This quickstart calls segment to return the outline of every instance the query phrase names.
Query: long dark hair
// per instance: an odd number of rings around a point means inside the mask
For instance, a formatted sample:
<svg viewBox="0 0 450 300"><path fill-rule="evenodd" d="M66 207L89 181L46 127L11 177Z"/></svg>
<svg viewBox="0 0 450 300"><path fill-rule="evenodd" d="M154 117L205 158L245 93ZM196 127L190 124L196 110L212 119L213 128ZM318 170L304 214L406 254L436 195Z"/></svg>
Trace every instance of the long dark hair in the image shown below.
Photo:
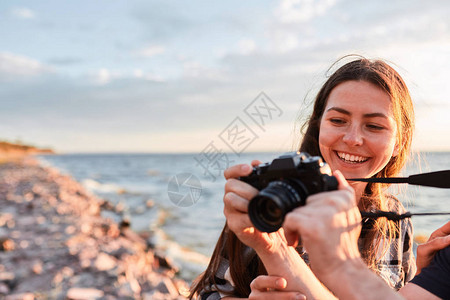
<svg viewBox="0 0 450 300"><path fill-rule="evenodd" d="M243 255L244 251L247 246L243 244L231 230L225 225L219 238L207 268L193 283L189 297L191 299L198 293L208 286L216 286L220 283L220 279L215 276L219 268L221 259L228 259L230 266L230 274L234 284L234 290L231 294L229 291L221 291L221 293L236 297L247 298L251 292L250 285L251 281L258 276L267 274L263 264L256 253L247 257Z"/></svg>

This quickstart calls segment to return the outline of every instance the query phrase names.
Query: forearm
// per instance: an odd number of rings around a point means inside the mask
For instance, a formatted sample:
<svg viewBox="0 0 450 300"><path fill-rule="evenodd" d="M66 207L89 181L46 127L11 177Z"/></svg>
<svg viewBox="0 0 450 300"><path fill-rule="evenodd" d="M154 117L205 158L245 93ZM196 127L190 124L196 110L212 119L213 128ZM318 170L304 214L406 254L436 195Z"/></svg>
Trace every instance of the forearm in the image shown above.
<svg viewBox="0 0 450 300"><path fill-rule="evenodd" d="M405 299L391 288L380 278L376 274L369 270L364 262L360 258L348 259L339 269L334 272L322 275L318 274L319 279L340 299L357 299L376 300L380 299L397 300Z"/></svg>
<svg viewBox="0 0 450 300"><path fill-rule="evenodd" d="M330 291L326 289L316 277L294 248L286 245L281 245L275 252L257 251L258 255L261 259L269 275L274 275L282 277L286 279L287 283L286 291L299 291L305 295L309 299L336 299Z"/></svg>

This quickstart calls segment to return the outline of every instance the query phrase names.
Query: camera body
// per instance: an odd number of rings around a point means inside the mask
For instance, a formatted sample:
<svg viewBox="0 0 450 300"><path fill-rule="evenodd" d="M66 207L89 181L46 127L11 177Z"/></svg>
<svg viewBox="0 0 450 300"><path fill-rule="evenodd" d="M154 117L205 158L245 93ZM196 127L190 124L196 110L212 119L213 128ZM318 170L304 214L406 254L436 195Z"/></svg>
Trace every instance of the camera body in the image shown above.
<svg viewBox="0 0 450 300"><path fill-rule="evenodd" d="M336 190L338 186L337 179L331 175L331 171L328 165L318 156L310 156L309 154L301 152L292 152L283 155L273 160L272 163L265 163L255 167L249 176L241 177L239 179L251 185L260 191L249 203L248 212L250 218L255 227L259 230L265 232L273 232L278 230L282 226L286 214L298 207L306 204L306 198L310 195L326 191Z"/></svg>

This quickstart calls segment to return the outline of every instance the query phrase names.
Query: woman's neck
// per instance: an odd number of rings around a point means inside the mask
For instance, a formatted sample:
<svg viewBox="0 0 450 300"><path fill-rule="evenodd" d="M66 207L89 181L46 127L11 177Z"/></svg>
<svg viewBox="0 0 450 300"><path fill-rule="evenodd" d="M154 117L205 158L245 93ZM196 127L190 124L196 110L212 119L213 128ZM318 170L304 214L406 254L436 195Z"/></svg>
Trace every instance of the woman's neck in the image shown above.
<svg viewBox="0 0 450 300"><path fill-rule="evenodd" d="M351 181L350 186L352 186L355 191L355 196L358 207L360 207L360 201L364 193L367 183L361 182L352 182Z"/></svg>

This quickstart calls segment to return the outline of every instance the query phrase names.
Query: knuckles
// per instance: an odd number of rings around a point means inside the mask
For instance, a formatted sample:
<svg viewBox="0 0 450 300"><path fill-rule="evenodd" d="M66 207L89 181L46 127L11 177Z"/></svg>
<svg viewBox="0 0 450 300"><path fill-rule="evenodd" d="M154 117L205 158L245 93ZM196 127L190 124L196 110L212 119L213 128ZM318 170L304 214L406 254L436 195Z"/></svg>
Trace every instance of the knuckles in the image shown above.
<svg viewBox="0 0 450 300"><path fill-rule="evenodd" d="M233 179L228 179L225 184L225 193L226 193L233 190L235 186L236 183L234 182L237 180Z"/></svg>
<svg viewBox="0 0 450 300"><path fill-rule="evenodd" d="M225 194L223 198L223 201L225 205L230 205L233 199L233 194L232 192L229 192L225 193Z"/></svg>

